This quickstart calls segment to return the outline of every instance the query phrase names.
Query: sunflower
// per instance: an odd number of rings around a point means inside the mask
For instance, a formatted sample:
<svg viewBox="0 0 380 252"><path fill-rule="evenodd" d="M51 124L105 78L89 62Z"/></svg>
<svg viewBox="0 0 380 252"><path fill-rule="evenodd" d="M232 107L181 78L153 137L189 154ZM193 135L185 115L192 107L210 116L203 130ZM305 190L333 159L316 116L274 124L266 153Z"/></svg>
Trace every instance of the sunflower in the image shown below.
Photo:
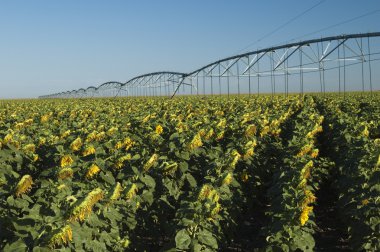
<svg viewBox="0 0 380 252"><path fill-rule="evenodd" d="M85 157L90 155L95 154L96 150L94 147L95 146L90 145L87 147L86 148L82 153L82 157L83 156Z"/></svg>
<svg viewBox="0 0 380 252"><path fill-rule="evenodd" d="M306 206L304 207L303 208L300 216L300 220L301 226L304 226L307 221L308 221L309 217L309 213L312 212L313 208L312 206Z"/></svg>
<svg viewBox="0 0 380 252"><path fill-rule="evenodd" d="M252 124L250 126L249 124L245 131L245 135L248 139L249 138L255 135L257 131L257 129L256 125Z"/></svg>
<svg viewBox="0 0 380 252"><path fill-rule="evenodd" d="M163 132L163 127L161 125L157 125L155 130L156 134L161 135Z"/></svg>
<svg viewBox="0 0 380 252"><path fill-rule="evenodd" d="M49 242L49 247L52 249L56 247L57 246L65 245L72 241L73 237L73 233L70 225L67 225L57 231L52 237Z"/></svg>
<svg viewBox="0 0 380 252"><path fill-rule="evenodd" d="M111 202L115 201L120 198L121 193L123 189L120 183L121 182L117 182L115 187L109 199L110 203Z"/></svg>
<svg viewBox="0 0 380 252"><path fill-rule="evenodd" d="M69 155L64 155L61 159L60 164L62 168L65 167L70 166L73 162L74 161L72 157Z"/></svg>
<svg viewBox="0 0 380 252"><path fill-rule="evenodd" d="M136 194L138 190L138 188L136 184L134 182L128 189L126 195L126 199L128 200L132 199L132 196L133 198Z"/></svg>
<svg viewBox="0 0 380 252"><path fill-rule="evenodd" d="M44 114L46 115L41 116L40 121L41 123L45 123L49 120L50 116L49 114Z"/></svg>
<svg viewBox="0 0 380 252"><path fill-rule="evenodd" d="M202 146L203 144L202 139L201 141L201 136L198 134L196 134L193 138L189 145L188 144L188 149L190 150L194 150Z"/></svg>
<svg viewBox="0 0 380 252"><path fill-rule="evenodd" d="M79 137L75 139L70 145L71 150L74 151L79 151L83 143L82 142L81 138Z"/></svg>
<svg viewBox="0 0 380 252"><path fill-rule="evenodd" d="M145 172L149 170L156 162L157 161L159 156L157 155L159 154L153 154L144 166L143 168Z"/></svg>
<svg viewBox="0 0 380 252"><path fill-rule="evenodd" d="M224 178L222 182L222 185L227 185L227 186L231 184L233 177L232 173L228 173Z"/></svg>
<svg viewBox="0 0 380 252"><path fill-rule="evenodd" d="M33 183L32 177L29 175L24 175L18 183L16 187L15 193L16 197L18 197L27 192L30 191Z"/></svg>
<svg viewBox="0 0 380 252"><path fill-rule="evenodd" d="M68 178L72 178L73 176L74 171L70 168L61 168L63 169L59 170L58 174L58 178L62 180Z"/></svg>
<svg viewBox="0 0 380 252"><path fill-rule="evenodd" d="M92 209L94 205L104 197L104 194L102 190L103 189L97 188L93 190L92 190L81 203L74 208L69 218L70 221L75 221L79 220L80 221L84 221L84 219L92 213Z"/></svg>
<svg viewBox="0 0 380 252"><path fill-rule="evenodd" d="M100 168L95 164L92 164L87 171L85 176L87 179L91 179L92 178L97 174L100 172Z"/></svg>
<svg viewBox="0 0 380 252"><path fill-rule="evenodd" d="M200 201L205 199L209 196L212 189L212 187L210 185L206 184L204 185L203 185L198 195L198 200Z"/></svg>

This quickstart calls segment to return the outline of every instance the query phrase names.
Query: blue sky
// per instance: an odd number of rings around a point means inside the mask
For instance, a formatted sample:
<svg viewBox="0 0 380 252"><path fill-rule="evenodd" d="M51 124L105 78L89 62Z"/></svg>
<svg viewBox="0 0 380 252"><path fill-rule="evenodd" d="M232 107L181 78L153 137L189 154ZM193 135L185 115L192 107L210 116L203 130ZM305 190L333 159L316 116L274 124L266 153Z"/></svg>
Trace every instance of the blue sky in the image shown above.
<svg viewBox="0 0 380 252"><path fill-rule="evenodd" d="M319 2L319 0L257 1L229 0L210 1L200 0L187 1L161 0L120 1L74 0L57 1L39 0L27 1L11 0L1 0L0 8L0 98L16 98L31 97L96 85L112 80L123 82L135 76L150 72L165 70L184 72L189 72L215 60L233 55L302 12ZM252 50L286 42L303 35L380 8L380 0L326 0L320 5L272 35L251 46L244 51ZM305 39L333 35L379 31L380 11L375 14L304 38Z"/></svg>

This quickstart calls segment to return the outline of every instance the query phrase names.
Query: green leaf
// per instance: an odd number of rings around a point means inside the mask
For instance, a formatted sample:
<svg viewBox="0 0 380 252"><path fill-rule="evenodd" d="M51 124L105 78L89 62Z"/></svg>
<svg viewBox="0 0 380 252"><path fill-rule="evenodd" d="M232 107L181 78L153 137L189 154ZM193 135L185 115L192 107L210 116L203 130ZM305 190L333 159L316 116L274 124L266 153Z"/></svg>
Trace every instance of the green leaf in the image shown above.
<svg viewBox="0 0 380 252"><path fill-rule="evenodd" d="M176 247L178 249L188 249L191 242L191 238L186 230L187 229L183 229L178 232L177 233L175 237Z"/></svg>
<svg viewBox="0 0 380 252"><path fill-rule="evenodd" d="M152 176L146 175L144 175L140 177L140 179L146 186L150 188L154 188L156 186L156 182L155 182L154 178L150 177Z"/></svg>
<svg viewBox="0 0 380 252"><path fill-rule="evenodd" d="M46 248L42 247L34 247L33 250L33 252L51 252L51 249Z"/></svg>
<svg viewBox="0 0 380 252"><path fill-rule="evenodd" d="M176 132L177 133L173 133L170 137L169 140L171 141L175 139L178 139L179 138L179 134Z"/></svg>
<svg viewBox="0 0 380 252"><path fill-rule="evenodd" d="M218 248L218 244L216 239L213 235L212 233L205 229L204 229L200 232L199 232L197 237L200 243L204 244L214 249L216 249Z"/></svg>
<svg viewBox="0 0 380 252"><path fill-rule="evenodd" d="M188 169L188 163L186 162L180 162L179 165L179 167L182 172L182 173L186 173Z"/></svg>
<svg viewBox="0 0 380 252"><path fill-rule="evenodd" d="M190 185L190 186L194 188L197 187L197 183L194 177L190 174L186 174L186 178Z"/></svg>
<svg viewBox="0 0 380 252"><path fill-rule="evenodd" d="M22 252L27 251L27 246L21 239L17 240L17 241L10 244L8 244L5 246L3 251L6 252Z"/></svg>
<svg viewBox="0 0 380 252"><path fill-rule="evenodd" d="M153 203L154 199L153 193L149 191L143 191L145 192L141 195L141 199L146 202L150 205Z"/></svg>
<svg viewBox="0 0 380 252"><path fill-rule="evenodd" d="M100 177L106 182L111 185L114 185L115 184L115 180L111 172L107 171L106 173L102 172L100 173Z"/></svg>
<svg viewBox="0 0 380 252"><path fill-rule="evenodd" d="M182 151L180 155L181 157L181 158L187 161L190 160L190 156L189 152L185 151L183 151L183 153Z"/></svg>

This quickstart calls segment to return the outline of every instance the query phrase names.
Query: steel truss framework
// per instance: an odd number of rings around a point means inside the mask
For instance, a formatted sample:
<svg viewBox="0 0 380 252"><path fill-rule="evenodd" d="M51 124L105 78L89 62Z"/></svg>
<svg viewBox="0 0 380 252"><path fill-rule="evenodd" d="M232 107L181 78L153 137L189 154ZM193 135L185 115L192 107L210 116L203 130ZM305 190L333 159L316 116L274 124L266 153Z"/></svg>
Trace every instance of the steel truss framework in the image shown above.
<svg viewBox="0 0 380 252"><path fill-rule="evenodd" d="M169 96L173 97L177 94L186 95L195 95L238 94L283 93L287 95L291 93L318 92L336 91L344 94L348 91L355 90L368 91L379 90L380 50L380 32L374 33L344 35L310 40L267 48L233 56L219 60L198 69L190 73L168 72L156 72L138 76L124 83L116 82L107 82L97 87L93 86L65 92L42 96L39 98L69 98L100 97L133 96Z"/></svg>

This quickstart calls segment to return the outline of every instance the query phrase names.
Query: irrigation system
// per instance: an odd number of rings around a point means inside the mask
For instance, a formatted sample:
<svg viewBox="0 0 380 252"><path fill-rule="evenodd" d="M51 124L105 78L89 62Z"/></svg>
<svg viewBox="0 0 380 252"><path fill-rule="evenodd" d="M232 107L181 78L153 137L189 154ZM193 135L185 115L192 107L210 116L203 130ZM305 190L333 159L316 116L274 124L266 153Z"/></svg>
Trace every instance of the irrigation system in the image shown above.
<svg viewBox="0 0 380 252"><path fill-rule="evenodd" d="M109 97L164 96L173 97L177 95L205 95L260 94L264 93L275 94L281 94L313 92L338 92L344 94L349 91L371 91L380 90L380 31L375 33L353 34L327 37L280 45L236 55L213 62L189 73L183 73L166 71L149 73L135 77L124 83L113 81L104 83L96 87L92 86L75 90L41 96L38 98L66 98Z"/></svg>

